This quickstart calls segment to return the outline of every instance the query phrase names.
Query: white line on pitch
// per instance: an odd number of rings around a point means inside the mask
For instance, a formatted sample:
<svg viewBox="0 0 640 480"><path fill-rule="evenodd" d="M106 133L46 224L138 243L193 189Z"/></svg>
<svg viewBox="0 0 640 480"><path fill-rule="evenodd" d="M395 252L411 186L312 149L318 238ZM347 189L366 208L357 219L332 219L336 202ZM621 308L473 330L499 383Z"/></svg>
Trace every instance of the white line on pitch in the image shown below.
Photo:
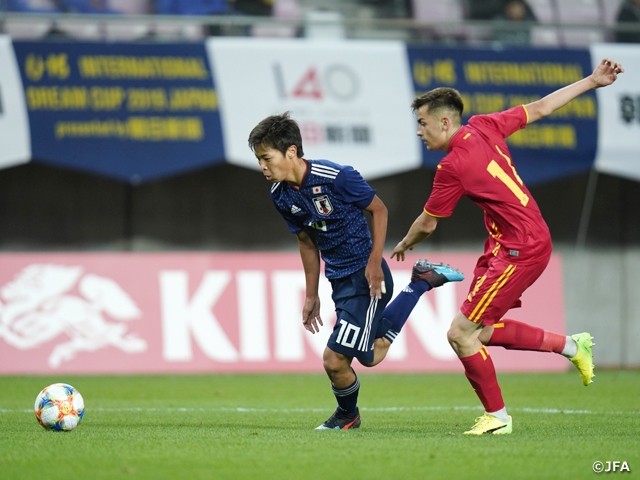
<svg viewBox="0 0 640 480"><path fill-rule="evenodd" d="M190 412L213 412L264 413L295 413L326 412L332 410L328 408L257 408L235 407L214 407L210 408L174 407L159 408L149 407L94 407L87 410L99 412L151 412L155 413ZM640 411L602 411L549 408L511 407L507 410L530 413L553 414L596 415L610 414L617 415L640 415ZM455 411L459 410L466 411L475 410L479 411L483 408L479 406L419 406L417 407L360 407L360 410L368 412L392 412L415 411ZM29 409L0 409L0 413L34 413Z"/></svg>

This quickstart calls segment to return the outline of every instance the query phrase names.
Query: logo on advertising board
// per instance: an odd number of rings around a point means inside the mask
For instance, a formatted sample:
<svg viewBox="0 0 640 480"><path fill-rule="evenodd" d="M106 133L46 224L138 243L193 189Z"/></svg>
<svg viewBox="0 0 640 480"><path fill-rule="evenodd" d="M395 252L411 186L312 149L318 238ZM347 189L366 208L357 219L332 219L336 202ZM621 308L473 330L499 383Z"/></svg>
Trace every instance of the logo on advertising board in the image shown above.
<svg viewBox="0 0 640 480"><path fill-rule="evenodd" d="M419 144L415 137L414 120L409 107L413 97L405 46L400 42L364 42L360 41L324 42L310 42L293 39L272 39L258 42L227 38L210 38L207 46L220 96L220 108L225 144L230 162L254 169L255 159L246 145L246 137L257 123L268 116L289 111L300 126L306 158L322 158L353 166L367 179L417 168L420 164ZM247 72L248 65L261 76Z"/></svg>
<svg viewBox="0 0 640 480"><path fill-rule="evenodd" d="M128 353L145 352L148 343L133 333L127 333L128 327L127 322L141 318L141 311L127 293L112 279L85 273L81 266L66 266L51 264L34 264L24 268L13 280L0 288L0 337L7 343L20 350L36 349L52 341L57 342L48 358L49 367L56 368L74 359L78 352L91 352L111 346Z"/></svg>
<svg viewBox="0 0 640 480"><path fill-rule="evenodd" d="M322 327L313 335L303 327L301 318L306 296L306 278L297 253L226 252L213 254L203 253L114 254L68 253L0 254L0 375L57 373L110 374L192 372L320 372L328 337L337 321L330 282L322 276L318 286ZM422 295L377 371L459 371L461 365L447 341L446 333L467 291L467 285L451 283ZM544 274L546 278L528 290L523 301L528 307L518 314L519 321L535 321L543 329L564 332L561 266L555 255ZM541 357L533 352L536 362L527 357L527 352L511 352L499 348L491 351L497 366L511 371L532 370L565 370L568 363L560 356ZM464 271L472 271L477 255L456 254L440 257ZM412 272L406 268L418 257L407 258L407 265L393 270L395 292L400 292L409 281Z"/></svg>
<svg viewBox="0 0 640 480"><path fill-rule="evenodd" d="M31 145L27 112L22 85L10 37L0 35L0 146L0 169L27 162L31 159Z"/></svg>
<svg viewBox="0 0 640 480"><path fill-rule="evenodd" d="M315 64L306 70L290 90L287 89L287 81L283 72L283 65L276 62L273 66L273 71L279 96L283 98L304 98L320 100L328 96L339 100L350 101L355 99L360 91L360 82L357 72L345 64L330 64L321 74Z"/></svg>

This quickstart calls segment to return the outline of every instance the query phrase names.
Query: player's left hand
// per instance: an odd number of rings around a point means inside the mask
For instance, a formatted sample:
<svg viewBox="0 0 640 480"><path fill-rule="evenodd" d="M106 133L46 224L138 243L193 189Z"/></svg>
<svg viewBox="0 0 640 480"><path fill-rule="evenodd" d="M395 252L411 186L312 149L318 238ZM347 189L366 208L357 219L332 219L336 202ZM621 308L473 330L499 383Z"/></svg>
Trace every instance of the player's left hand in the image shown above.
<svg viewBox="0 0 640 480"><path fill-rule="evenodd" d="M591 76L591 80L596 88L610 85L616 81L618 74L623 73L624 69L621 64L608 58L604 58L595 69Z"/></svg>
<svg viewBox="0 0 640 480"><path fill-rule="evenodd" d="M386 292L386 288L384 280L384 274L381 266L379 263L376 265L369 263L365 270L365 276L369 283L370 295L371 298L375 297L381 299Z"/></svg>

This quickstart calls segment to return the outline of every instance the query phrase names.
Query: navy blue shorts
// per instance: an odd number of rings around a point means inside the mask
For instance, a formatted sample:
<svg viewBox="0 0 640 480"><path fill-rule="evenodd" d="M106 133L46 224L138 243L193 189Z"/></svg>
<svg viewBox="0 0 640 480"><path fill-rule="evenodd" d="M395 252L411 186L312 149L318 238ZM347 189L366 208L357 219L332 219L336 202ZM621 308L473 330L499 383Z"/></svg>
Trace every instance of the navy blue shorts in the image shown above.
<svg viewBox="0 0 640 480"><path fill-rule="evenodd" d="M367 362L373 362L373 339L382 337L387 331L391 325L388 320L382 320L383 311L393 295L393 278L386 262L383 258L382 267L385 279L386 294L380 299L370 297L370 291L364 268L347 277L331 280L331 284L333 289L332 298L334 302L337 316L336 324L327 344L332 351L351 357L355 357Z"/></svg>

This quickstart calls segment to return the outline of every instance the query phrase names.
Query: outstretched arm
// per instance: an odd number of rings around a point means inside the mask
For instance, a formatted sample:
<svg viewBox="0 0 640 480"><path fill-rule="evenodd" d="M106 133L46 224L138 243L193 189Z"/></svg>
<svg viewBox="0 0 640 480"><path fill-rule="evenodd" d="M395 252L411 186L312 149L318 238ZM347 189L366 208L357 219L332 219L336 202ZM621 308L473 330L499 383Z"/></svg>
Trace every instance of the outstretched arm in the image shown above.
<svg viewBox="0 0 640 480"><path fill-rule="evenodd" d="M416 219L405 236L394 249L392 253L391 258L395 256L397 261L405 261L405 250L413 250L416 244L424 240L435 231L439 218L429 215L424 211Z"/></svg>
<svg viewBox="0 0 640 480"><path fill-rule="evenodd" d="M562 107L578 96L590 90L612 84L617 78L618 74L625 72L622 65L610 59L604 58L595 69L592 74L574 83L555 91L539 100L525 106L528 113L528 124L532 123L545 117Z"/></svg>

